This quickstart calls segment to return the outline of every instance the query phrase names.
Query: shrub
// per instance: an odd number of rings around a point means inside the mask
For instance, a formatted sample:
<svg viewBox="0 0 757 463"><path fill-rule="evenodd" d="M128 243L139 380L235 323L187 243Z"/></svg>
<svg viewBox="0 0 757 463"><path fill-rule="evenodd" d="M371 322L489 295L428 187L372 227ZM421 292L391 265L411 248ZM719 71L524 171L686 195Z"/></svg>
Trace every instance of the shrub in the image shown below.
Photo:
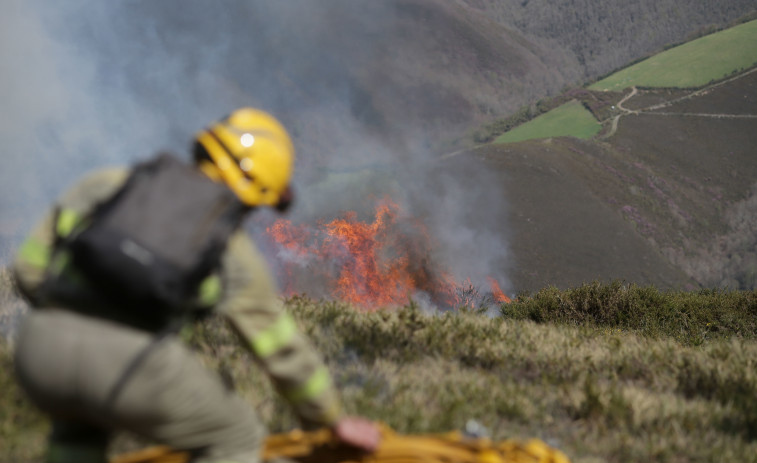
<svg viewBox="0 0 757 463"><path fill-rule="evenodd" d="M550 286L531 296L523 294L512 303L501 307L501 316L511 319L526 319L541 323L555 323L578 326L582 325L633 330L650 337L670 337L686 345L698 345L709 339L726 339L733 336L751 339L757 338L757 291L738 291L718 289L706 289L696 292L663 292L653 287L644 287L616 281L608 284L596 282L564 291Z"/></svg>

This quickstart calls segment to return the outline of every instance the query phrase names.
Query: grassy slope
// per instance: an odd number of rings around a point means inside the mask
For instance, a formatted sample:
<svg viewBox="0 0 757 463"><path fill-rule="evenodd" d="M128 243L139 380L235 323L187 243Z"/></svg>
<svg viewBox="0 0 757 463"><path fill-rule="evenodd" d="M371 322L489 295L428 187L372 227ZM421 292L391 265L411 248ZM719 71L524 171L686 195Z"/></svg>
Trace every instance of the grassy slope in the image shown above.
<svg viewBox="0 0 757 463"><path fill-rule="evenodd" d="M494 140L494 143L510 143L532 139L565 136L572 136L585 139L593 137L601 129L600 125L589 111L578 101L573 100L505 133Z"/></svg>
<svg viewBox="0 0 757 463"><path fill-rule="evenodd" d="M564 450L574 462L605 461L751 461L757 450L757 375L753 364L757 348L757 292L662 293L650 287L615 285L585 285L566 292L548 288L503 308L495 318L469 311L430 316L411 306L392 311L364 314L345 304L317 302L302 297L289 300L287 305L328 363L348 411L380 419L403 433L428 432L462 428L469 419L476 419L490 430L494 439L538 437ZM293 417L220 319L197 326L189 339L210 367L226 371L233 378L240 393L255 405L274 431L293 427ZM45 426L43 419L27 404L9 377L8 346L2 346L0 378L5 402L0 413L0 438L4 444L0 461L33 461L40 456ZM122 449L135 445L133 440L120 439L116 446Z"/></svg>
<svg viewBox="0 0 757 463"><path fill-rule="evenodd" d="M736 70L749 68L757 64L757 19L698 39L665 51L616 73L590 86L594 90L620 90L631 86L688 88L702 86L712 81L721 79Z"/></svg>

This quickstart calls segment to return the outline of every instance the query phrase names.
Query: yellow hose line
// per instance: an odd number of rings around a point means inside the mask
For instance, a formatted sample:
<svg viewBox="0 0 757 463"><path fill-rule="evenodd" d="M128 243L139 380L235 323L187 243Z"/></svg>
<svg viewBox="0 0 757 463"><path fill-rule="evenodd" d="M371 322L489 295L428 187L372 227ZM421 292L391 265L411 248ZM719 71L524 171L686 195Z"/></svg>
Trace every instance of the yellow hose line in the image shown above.
<svg viewBox="0 0 757 463"><path fill-rule="evenodd" d="M268 436L262 458L266 460L277 457L285 457L302 462L337 463L569 463L568 458L561 452L536 439L523 442L510 440L495 443L485 438L466 438L457 432L423 435L401 435L382 425L382 442L374 453L366 454L338 443L330 430L324 429L308 432L296 430L288 433ZM188 463L188 454L175 452L166 447L153 447L144 450L115 457L109 463Z"/></svg>

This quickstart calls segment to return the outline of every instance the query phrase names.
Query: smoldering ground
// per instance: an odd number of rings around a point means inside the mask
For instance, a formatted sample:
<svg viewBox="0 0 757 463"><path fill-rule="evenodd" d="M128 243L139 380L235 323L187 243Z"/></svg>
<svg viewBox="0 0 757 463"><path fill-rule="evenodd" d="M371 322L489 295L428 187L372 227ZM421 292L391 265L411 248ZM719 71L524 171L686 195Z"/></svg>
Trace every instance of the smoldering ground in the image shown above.
<svg viewBox="0 0 757 463"><path fill-rule="evenodd" d="M350 207L364 217L374 209L376 199L388 193L410 214L424 220L438 243L432 257L457 278L483 282L485 276L494 276L508 292L507 271L506 216L498 179L469 161L464 172L442 168L427 148L430 137L441 134L450 117L419 121L419 112L380 111L394 87L379 79L367 88L362 77L378 59L391 69L393 52L382 45L382 35L399 33L402 18L394 2L236 0L210 5L205 2L167 1L98 2L91 0L67 2L8 0L2 20L0 48L4 70L0 75L0 97L5 103L0 129L4 165L0 185L0 257L6 265L14 249L48 203L84 172L100 166L130 163L163 149L186 153L194 131L234 108L247 105L266 109L280 118L293 134L299 157L294 182L299 198L289 217L297 223L331 218ZM258 234L271 215L263 213L249 225ZM424 82L413 82L416 92L424 92Z"/></svg>

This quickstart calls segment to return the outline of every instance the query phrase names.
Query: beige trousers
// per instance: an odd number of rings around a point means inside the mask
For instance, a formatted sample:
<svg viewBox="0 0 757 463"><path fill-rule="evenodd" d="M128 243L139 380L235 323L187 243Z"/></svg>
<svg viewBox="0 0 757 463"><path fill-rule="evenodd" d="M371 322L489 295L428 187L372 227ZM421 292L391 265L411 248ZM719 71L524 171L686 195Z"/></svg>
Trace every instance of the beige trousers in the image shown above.
<svg viewBox="0 0 757 463"><path fill-rule="evenodd" d="M83 455L94 455L88 461L103 460L107 438L112 431L127 430L157 442L179 449L192 451L198 462L225 462L258 463L265 430L254 409L226 387L216 374L205 369L188 349L171 335L150 348L149 353L126 379L116 398L109 400L116 384L120 382L125 370L155 339L153 335L109 322L58 309L34 310L21 325L16 345L15 363L19 382L35 403L53 418L54 428L51 436L49 460L59 462L79 460Z"/></svg>

